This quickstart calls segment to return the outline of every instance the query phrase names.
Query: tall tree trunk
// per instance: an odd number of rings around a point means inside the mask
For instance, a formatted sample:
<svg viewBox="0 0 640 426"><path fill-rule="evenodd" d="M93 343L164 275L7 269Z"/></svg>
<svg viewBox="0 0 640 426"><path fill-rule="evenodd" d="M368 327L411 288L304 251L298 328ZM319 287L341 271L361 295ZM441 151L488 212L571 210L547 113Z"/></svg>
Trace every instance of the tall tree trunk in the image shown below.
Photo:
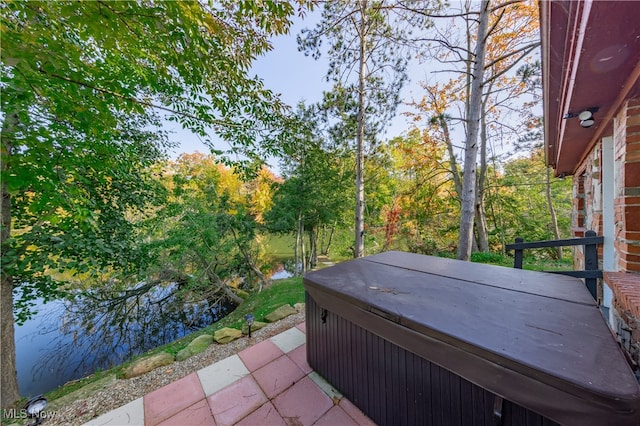
<svg viewBox="0 0 640 426"><path fill-rule="evenodd" d="M326 225L323 224L320 229L320 232L318 240L319 240L319 246L318 251L319 249L319 254L324 254L325 250L325 245L326 229Z"/></svg>
<svg viewBox="0 0 640 426"><path fill-rule="evenodd" d="M302 220L300 220L299 223L299 233L300 237L299 241L300 245L301 265L301 270L302 274L306 273L307 269L307 262L305 246L304 237L304 224Z"/></svg>
<svg viewBox="0 0 640 426"><path fill-rule="evenodd" d="M475 216L475 222L477 234L477 250L481 252L488 252L489 250L488 233L484 200L480 200L476 203Z"/></svg>
<svg viewBox="0 0 640 426"><path fill-rule="evenodd" d="M17 378L13 307L13 278L6 273L5 269L1 267L0 298L0 334L1 338L0 351L0 408L9 408L20 398ZM2 198L1 205L0 249L2 253L1 257L5 258L6 245L10 237L11 229L11 209L12 201L5 178L1 183ZM6 176L9 165L9 159L12 154L13 147L12 138L13 128L17 123L17 115L10 114L5 116L1 136L1 163L2 175Z"/></svg>
<svg viewBox="0 0 640 426"><path fill-rule="evenodd" d="M475 222L477 233L477 240L478 250L482 252L489 252L488 234L485 205L485 199L484 194L486 185L487 155L487 143L486 120L486 101L488 97L486 97L482 105L480 139L481 143L480 148L480 169L478 174L476 194Z"/></svg>
<svg viewBox="0 0 640 426"><path fill-rule="evenodd" d="M455 189L459 199L460 199L462 192L462 181L458 167L457 161L455 155L449 129L448 124L443 114L441 114L438 119L443 132L449 156L449 164L451 173L453 178Z"/></svg>
<svg viewBox="0 0 640 426"><path fill-rule="evenodd" d="M363 175L364 163L365 114L365 110L366 56L366 2L361 3L361 21L358 29L359 37L359 72L358 76L359 80L358 101L359 105L358 110L357 142L356 155L356 197L355 220L355 234L354 255L355 259L364 256L364 179Z"/></svg>
<svg viewBox="0 0 640 426"><path fill-rule="evenodd" d="M329 234L328 241L326 245L325 250L322 254L325 256L328 256L329 252L332 242L336 227L337 227L337 220L335 220L333 225L331 226Z"/></svg>
<svg viewBox="0 0 640 426"><path fill-rule="evenodd" d="M560 239L559 231L555 209L553 205L551 193L551 168L547 166L546 175L545 189L547 202L551 220L551 224L555 239L558 240ZM555 256L558 260L562 258L562 247L556 247L554 251Z"/></svg>
<svg viewBox="0 0 640 426"><path fill-rule="evenodd" d="M308 230L310 244L309 251L309 265L310 269L314 269L317 264L317 233L313 227Z"/></svg>
<svg viewBox="0 0 640 426"><path fill-rule="evenodd" d="M293 275L296 277L302 273L300 265L300 225L302 222L302 209L298 213L298 225L296 231L296 243L293 249L293 263L294 261L293 270Z"/></svg>
<svg viewBox="0 0 640 426"><path fill-rule="evenodd" d="M250 253L250 249L241 242L235 230L231 227L231 231L234 237L234 240L238 249L243 256L246 263L258 278L260 282L258 293L260 293L264 286L268 286L271 282L262 272L256 264Z"/></svg>
<svg viewBox="0 0 640 426"><path fill-rule="evenodd" d="M478 27L477 43L474 54L473 75L469 107L467 137L465 145L465 159L463 179L463 186L461 216L457 258L463 260L470 260L472 246L475 210L477 175L476 165L478 149L478 139L480 127L480 120L482 105L482 93L484 76L485 52L489 13L489 0L484 0L481 4Z"/></svg>

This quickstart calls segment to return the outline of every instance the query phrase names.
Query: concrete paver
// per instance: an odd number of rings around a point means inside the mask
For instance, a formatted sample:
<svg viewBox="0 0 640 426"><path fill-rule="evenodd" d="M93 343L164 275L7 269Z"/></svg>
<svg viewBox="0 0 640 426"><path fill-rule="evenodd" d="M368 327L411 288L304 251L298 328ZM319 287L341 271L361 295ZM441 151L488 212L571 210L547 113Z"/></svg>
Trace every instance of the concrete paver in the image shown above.
<svg viewBox="0 0 640 426"><path fill-rule="evenodd" d="M319 375L311 369L306 360L305 328L304 323L263 341L237 354L215 363L84 424L94 426L134 425L147 426L195 425L212 426L235 425L247 426L326 425L375 425L372 421Z"/></svg>
<svg viewBox="0 0 640 426"><path fill-rule="evenodd" d="M237 355L233 355L225 359L202 369L197 372L206 396L208 396L218 391L249 374L249 371L241 360Z"/></svg>

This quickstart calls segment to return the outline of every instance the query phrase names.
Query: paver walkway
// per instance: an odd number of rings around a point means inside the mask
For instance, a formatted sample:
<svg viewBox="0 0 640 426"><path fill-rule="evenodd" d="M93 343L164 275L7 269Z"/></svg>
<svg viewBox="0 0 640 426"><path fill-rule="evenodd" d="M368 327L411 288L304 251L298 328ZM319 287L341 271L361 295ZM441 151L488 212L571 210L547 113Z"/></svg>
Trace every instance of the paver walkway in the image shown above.
<svg viewBox="0 0 640 426"><path fill-rule="evenodd" d="M280 334L265 340L241 352L202 369L88 422L84 426L111 425L181 426L196 425L253 425L257 426L280 425L326 425L330 426L369 425L375 424L315 372L311 369L306 360L305 327L303 323Z"/></svg>

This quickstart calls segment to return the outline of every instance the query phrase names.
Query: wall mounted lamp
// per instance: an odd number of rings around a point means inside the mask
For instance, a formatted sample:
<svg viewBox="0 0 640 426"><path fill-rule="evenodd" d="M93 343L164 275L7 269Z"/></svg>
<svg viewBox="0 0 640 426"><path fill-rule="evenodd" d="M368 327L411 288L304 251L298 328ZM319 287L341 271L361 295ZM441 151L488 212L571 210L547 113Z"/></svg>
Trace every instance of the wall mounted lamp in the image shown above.
<svg viewBox="0 0 640 426"><path fill-rule="evenodd" d="M589 110L584 110L586 111L583 111L578 114L578 118L580 119L580 125L584 128L588 128L594 125L595 121L593 117L593 112Z"/></svg>
<svg viewBox="0 0 640 426"><path fill-rule="evenodd" d="M578 113L568 113L563 116L563 119L568 119L578 117L580 121L580 126L584 128L588 128L593 126L595 124L594 113L598 111L599 107L593 107L584 110Z"/></svg>

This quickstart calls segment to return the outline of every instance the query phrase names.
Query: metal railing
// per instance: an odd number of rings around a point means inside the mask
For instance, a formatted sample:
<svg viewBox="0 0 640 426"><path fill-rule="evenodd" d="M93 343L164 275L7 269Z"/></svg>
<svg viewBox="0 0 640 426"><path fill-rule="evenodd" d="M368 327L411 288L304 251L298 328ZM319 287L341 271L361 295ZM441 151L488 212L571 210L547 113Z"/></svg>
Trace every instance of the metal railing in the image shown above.
<svg viewBox="0 0 640 426"><path fill-rule="evenodd" d="M597 279L602 279L603 275L601 270L598 267L598 245L603 243L605 237L599 236L593 231L586 231L584 237L559 240L554 240L531 242L526 242L521 238L516 238L515 243L506 245L506 250L514 250L514 268L522 269L525 249L529 249L559 247L580 245L584 246L584 253L585 269L578 271L546 271L544 272L556 273L584 279L587 288L595 300L597 300Z"/></svg>

